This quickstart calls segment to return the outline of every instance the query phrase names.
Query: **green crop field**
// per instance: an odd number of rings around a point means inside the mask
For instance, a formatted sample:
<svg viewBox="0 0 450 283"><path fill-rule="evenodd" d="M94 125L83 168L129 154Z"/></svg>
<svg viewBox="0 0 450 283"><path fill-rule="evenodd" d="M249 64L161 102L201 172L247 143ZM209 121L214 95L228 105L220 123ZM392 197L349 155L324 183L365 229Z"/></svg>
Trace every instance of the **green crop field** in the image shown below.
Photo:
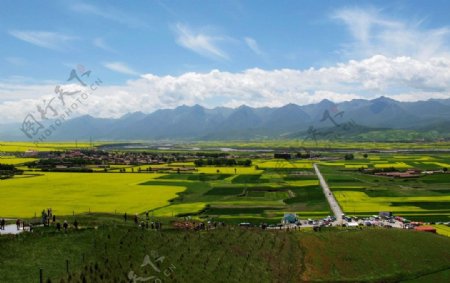
<svg viewBox="0 0 450 283"><path fill-rule="evenodd" d="M311 169L312 167L312 162L308 160L304 161L295 161L277 160L265 161L259 160L255 163L259 168L264 169L288 169L286 168Z"/></svg>
<svg viewBox="0 0 450 283"><path fill-rule="evenodd" d="M434 227L435 227L438 234L445 236L450 237L450 227L445 225L434 225Z"/></svg>
<svg viewBox="0 0 450 283"><path fill-rule="evenodd" d="M450 220L450 175L444 169L450 162L449 154L376 153L354 152L354 160L344 160L344 154L337 152L323 152L324 158L281 160L272 158L272 153L253 158L251 166L202 166L190 171L177 172L174 166L195 167L193 161L159 164L123 165L110 164L106 171L102 166L89 165L96 173L68 173L45 172L24 166L25 162L35 160L23 157L19 152L23 145L11 143L0 163L13 164L25 172L8 179L0 180L0 198L5 205L0 206L0 217L31 219L45 208L52 208L58 220L80 221L81 230L70 229L68 233L56 232L54 227L37 227L33 233L0 237L0 282L37 282L40 267L47 282L128 282L130 271L147 276L166 276L141 267L145 255L156 251L167 259L158 266L169 275L162 282L213 282L220 278L232 282L308 282L315 281L398 282L404 280L415 282L447 282L450 275L449 231L447 224L435 223L438 235L420 232L371 228L348 230L342 227L325 228L320 232L313 232L311 227L303 227L298 231L266 231L256 228L240 228L235 225L243 222L277 224L286 213L295 213L301 220L323 218L332 214L312 166L316 162L340 205L346 214L362 216L376 214L380 211L390 211L414 221L445 222ZM187 219L194 221L226 222L226 227L220 226L211 231L179 231L172 229ZM162 221L164 229L159 231L136 227L131 220L124 221L123 213L138 214L141 221L148 210L152 221ZM380 171L419 169L425 172L413 178L402 179L364 173L361 168ZM46 144L46 150L61 150L71 148L71 144ZM146 168L163 169L163 173L150 173ZM248 158L249 153L239 152L243 158ZM66 269L66 259L69 264L69 274ZM341 148L351 148L340 143Z"/></svg>
<svg viewBox="0 0 450 283"><path fill-rule="evenodd" d="M431 174L413 178L395 178L365 174L358 171L362 164L367 168L405 170L411 168L423 170L439 170L446 168L441 165L448 165L449 155L422 155L418 154L402 155L382 154L378 155L369 155L367 159L359 156L356 160L328 162L322 162L321 170L328 182L343 210L348 214L367 215L376 214L380 211L390 211L409 218L422 221L450 221L450 174L436 172Z"/></svg>
<svg viewBox="0 0 450 283"><path fill-rule="evenodd" d="M162 184L187 187L185 191L168 206L162 209L170 215L182 215L191 214L201 218L211 217L233 223L241 221L258 221L279 222L283 214L273 213L276 211L301 213L306 217L317 217L316 212L320 212L321 216L331 215L329 208L315 175L292 175L285 173L274 175L269 171L258 170L263 174L248 174L226 175L214 173L208 174L200 173L170 174L148 181L145 185L157 186ZM277 177L276 183L272 180Z"/></svg>
<svg viewBox="0 0 450 283"><path fill-rule="evenodd" d="M236 170L236 174L260 174L264 171L255 169L255 167L199 167L198 169L198 173L215 174L215 173L226 174L235 174L235 168Z"/></svg>
<svg viewBox="0 0 450 283"><path fill-rule="evenodd" d="M36 212L38 216L43 209L51 207L56 214L65 215L90 211L94 212L118 212L141 213L146 210L167 205L169 200L174 198L186 188L182 186L161 185L155 186L144 186L139 184L162 175L156 174L119 174L97 173L46 173L26 178L14 178L1 181L0 199L7 204L0 206L0 215L7 217L32 217Z"/></svg>
<svg viewBox="0 0 450 283"><path fill-rule="evenodd" d="M41 176L29 177L39 172L27 172L12 179L2 181L2 189L0 196L11 201L11 205L0 208L0 215L23 217L34 215L46 207L53 207L60 214L70 214L74 212L120 212L141 213L146 210L152 210L155 215L173 216L190 214L202 219L212 217L235 222L248 219L255 219L259 221L278 222L285 212L293 212L304 217L320 217L332 214L312 169L313 162L319 163L321 170L340 204L346 213L362 215L369 215L386 210L421 220L446 221L450 218L449 193L450 182L447 174L434 174L411 179L397 179L360 173L360 168L391 170L404 170L412 168L423 170L439 170L450 163L450 156L446 154L425 154L393 153L379 154L371 153L367 156L363 156L362 152L356 152L354 160L343 160L343 156L335 153L329 153L334 159L322 160L298 159L286 160L260 157L252 160L252 166L247 167L239 166L224 167L210 166L197 167L196 171L169 174L137 173L148 168L168 168L172 166L194 166L193 162L175 162L168 164L146 165L111 165L107 172L119 172L119 169L125 169L126 174L113 174L103 173L104 169L90 166L97 174L61 173L45 173ZM11 155L0 159L3 163L18 164L35 160ZM39 145L49 150L69 149L75 145L68 143L49 143ZM3 148L19 150L32 145L25 143L2 143ZM77 146L81 148L89 145L81 143ZM263 149L267 145L259 144ZM21 169L28 170L24 165Z"/></svg>
<svg viewBox="0 0 450 283"><path fill-rule="evenodd" d="M438 206L437 212L442 208L444 208L443 212L448 212L448 209L444 209L450 207L450 196L432 196L410 197L370 197L366 194L362 192L348 191L336 191L334 194L345 211L363 212L380 211L391 211L395 212L400 211L404 212L417 211L423 212L424 211L429 211L417 205L419 203L426 203L430 204L430 209L431 209L439 204L444 203L442 207ZM402 205L395 206L394 203L401 203Z"/></svg>

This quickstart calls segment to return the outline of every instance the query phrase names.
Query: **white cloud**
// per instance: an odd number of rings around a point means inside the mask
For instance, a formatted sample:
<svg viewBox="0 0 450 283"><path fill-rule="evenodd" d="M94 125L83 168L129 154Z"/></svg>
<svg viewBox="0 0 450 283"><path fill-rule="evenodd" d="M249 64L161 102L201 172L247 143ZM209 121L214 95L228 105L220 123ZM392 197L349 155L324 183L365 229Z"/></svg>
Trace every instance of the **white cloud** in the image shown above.
<svg viewBox="0 0 450 283"><path fill-rule="evenodd" d="M381 11L374 8L343 8L335 11L331 17L344 23L350 32L354 41L350 44L344 47L342 51L351 58L359 57L364 58L378 54L382 54L386 56L409 56L417 58L425 59L444 54L449 54L448 45L449 41L450 29L446 27L435 29L426 29L422 27L422 21L414 21L410 19L403 21L396 19L392 19L382 14Z"/></svg>
<svg viewBox="0 0 450 283"><path fill-rule="evenodd" d="M12 65L17 66L23 66L27 64L27 60L21 57L17 57L14 56L10 57L5 57L5 61Z"/></svg>
<svg viewBox="0 0 450 283"><path fill-rule="evenodd" d="M113 71L124 74L131 75L139 75L139 73L128 66L124 63L120 62L108 62L103 64L105 67Z"/></svg>
<svg viewBox="0 0 450 283"><path fill-rule="evenodd" d="M258 44L255 39L254 39L250 37L245 37L244 40L248 47L256 54L262 56L264 55L264 53L260 48Z"/></svg>
<svg viewBox="0 0 450 283"><path fill-rule="evenodd" d="M94 40L92 42L94 46L104 50L110 52L116 53L116 51L111 47L107 44L103 38L97 37L98 38L94 38Z"/></svg>
<svg viewBox="0 0 450 283"><path fill-rule="evenodd" d="M193 51L203 56L218 59L229 59L229 55L218 46L218 42L223 41L225 37L210 35L205 33L193 31L188 27L179 23L175 25L176 42L181 46L188 49Z"/></svg>
<svg viewBox="0 0 450 283"><path fill-rule="evenodd" d="M66 47L69 42L77 39L77 37L67 35L55 32L43 31L30 31L10 30L9 34L21 40L32 44L41 47L51 49L60 50L65 47Z"/></svg>
<svg viewBox="0 0 450 283"><path fill-rule="evenodd" d="M101 17L108 20L120 23L121 24L126 25L133 28L145 28L149 26L146 23L135 16L131 16L117 9L110 6L103 6L100 8L94 5L81 2L77 2L72 4L70 7L71 10L77 12L77 13L88 14L95 16Z"/></svg>
<svg viewBox="0 0 450 283"><path fill-rule="evenodd" d="M183 104L192 105L197 103L211 108L218 106L238 106L244 104L257 107L266 106L281 106L288 103L305 104L318 102L325 98L336 102L359 98L371 99L383 95L404 101L421 100L432 98L450 98L450 57L443 57L426 60L414 59L410 57L387 57L378 55L364 60L352 60L327 68L298 70L292 69L264 70L256 68L234 73L215 70L205 73L188 72L178 76L161 76L146 74L123 85L108 85L106 81L89 99L88 105L79 109L78 114L89 114L99 117L118 117L128 112L141 111L148 113L161 108L173 108ZM42 85L21 85L17 83L0 81L0 122L21 121L29 111L36 111L36 105L54 94L54 84ZM116 61L111 66L117 71L136 72Z"/></svg>

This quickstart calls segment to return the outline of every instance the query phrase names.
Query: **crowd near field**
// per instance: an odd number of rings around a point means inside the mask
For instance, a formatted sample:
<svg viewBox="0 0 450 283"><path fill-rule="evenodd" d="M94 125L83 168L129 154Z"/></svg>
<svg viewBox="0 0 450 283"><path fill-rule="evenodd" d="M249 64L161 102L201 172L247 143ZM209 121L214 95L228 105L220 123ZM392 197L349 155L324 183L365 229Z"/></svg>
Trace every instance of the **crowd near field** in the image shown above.
<svg viewBox="0 0 450 283"><path fill-rule="evenodd" d="M170 154L186 154L191 157L174 161L165 157L152 164L83 164L73 172L60 168L38 167L36 163L44 159L52 159L51 154L42 159L38 153L91 151L101 144L83 143L49 143L36 145L24 143L0 142L0 164L13 165L17 171L0 179L0 218L6 218L9 224L19 218L28 223L39 224L42 210L50 208L58 219L47 227L36 226L33 232L14 236L1 236L0 275L7 279L0 282L36 282L39 268L43 268L45 276L53 282L138 282L138 278L130 275L131 270L141 278L174 282L298 282L339 280L384 282L440 280L450 276L449 222L450 217L450 155L448 143L425 144L337 143L333 147L323 141L324 149L307 149L296 141L247 142L176 144L160 149L153 145L145 149L109 149L115 153L147 151L163 156ZM303 228L298 231L262 231L256 228L239 228L236 224L278 224L286 213L293 213L301 219L320 219L333 214L312 167L316 163L345 214L360 217L376 215L380 212L390 212L413 221L427 222L435 226L438 235L420 232L366 228L356 231L330 227L319 233ZM232 166L199 165L191 147L200 147L195 151L212 153L231 160ZM174 222L222 223L208 231L176 231ZM163 222L163 231L141 227L140 222L124 221L125 216ZM82 224L80 229L70 229L65 233L56 231L55 225L66 220L72 223L76 219ZM166 258L157 264L147 262L147 269L140 267L146 255L154 251ZM286 158L274 158L276 152L284 154Z"/></svg>

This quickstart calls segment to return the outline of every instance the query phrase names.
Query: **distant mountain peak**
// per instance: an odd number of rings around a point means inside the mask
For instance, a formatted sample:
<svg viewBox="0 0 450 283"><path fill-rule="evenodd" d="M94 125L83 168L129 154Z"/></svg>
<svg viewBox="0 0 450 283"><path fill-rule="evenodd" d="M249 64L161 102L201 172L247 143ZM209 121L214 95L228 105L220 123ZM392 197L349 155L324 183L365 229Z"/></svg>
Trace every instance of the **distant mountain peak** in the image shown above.
<svg viewBox="0 0 450 283"><path fill-rule="evenodd" d="M127 119L131 117L144 117L146 114L141 111L137 111L135 112L129 112L120 117L120 119Z"/></svg>
<svg viewBox="0 0 450 283"><path fill-rule="evenodd" d="M319 104L334 104L332 105L336 104L332 101L328 99L324 99L320 101Z"/></svg>
<svg viewBox="0 0 450 283"><path fill-rule="evenodd" d="M399 102L391 98L385 96L381 96L377 98L376 98L370 101L375 102Z"/></svg>
<svg viewBox="0 0 450 283"><path fill-rule="evenodd" d="M371 100L361 99L337 103L324 99L318 103L300 106L291 102L281 107L262 107L256 108L246 105L242 105L236 108L220 107L210 109L197 104L191 106L182 105L174 109L159 109L149 114L140 111L125 114L118 119L96 118L89 115L79 116L66 121L58 130L53 133L52 139L65 140L88 138L109 140L170 139L250 139L264 137L270 137L277 138L304 131L312 126L321 128L326 124L321 121L326 110L330 110L330 115L337 114L331 110L339 109L341 116L333 117L337 123L344 123L351 120L358 124L367 128L416 129L421 131L430 130L438 130L446 133L450 132L447 126L450 121L450 99L434 99L426 101L402 102L383 96ZM0 125L0 132L3 138L17 140L24 137L17 125L7 127Z"/></svg>

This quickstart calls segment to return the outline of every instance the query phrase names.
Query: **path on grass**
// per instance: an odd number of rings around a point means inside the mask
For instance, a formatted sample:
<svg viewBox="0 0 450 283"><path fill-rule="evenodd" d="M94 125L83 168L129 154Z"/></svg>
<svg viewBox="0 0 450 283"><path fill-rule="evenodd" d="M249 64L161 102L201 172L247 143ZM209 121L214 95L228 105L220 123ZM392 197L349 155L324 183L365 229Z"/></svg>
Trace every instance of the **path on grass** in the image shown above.
<svg viewBox="0 0 450 283"><path fill-rule="evenodd" d="M334 214L336 218L337 223L340 224L342 223L342 216L343 212L340 207L333 194L329 188L326 182L318 168L317 164L313 164L314 168L317 175L324 194L328 202L330 207Z"/></svg>
<svg viewBox="0 0 450 283"><path fill-rule="evenodd" d="M20 228L18 231L16 224L7 224L9 225L5 225L5 230L1 230L0 228L0 235L9 234L18 234L24 231L23 228Z"/></svg>

